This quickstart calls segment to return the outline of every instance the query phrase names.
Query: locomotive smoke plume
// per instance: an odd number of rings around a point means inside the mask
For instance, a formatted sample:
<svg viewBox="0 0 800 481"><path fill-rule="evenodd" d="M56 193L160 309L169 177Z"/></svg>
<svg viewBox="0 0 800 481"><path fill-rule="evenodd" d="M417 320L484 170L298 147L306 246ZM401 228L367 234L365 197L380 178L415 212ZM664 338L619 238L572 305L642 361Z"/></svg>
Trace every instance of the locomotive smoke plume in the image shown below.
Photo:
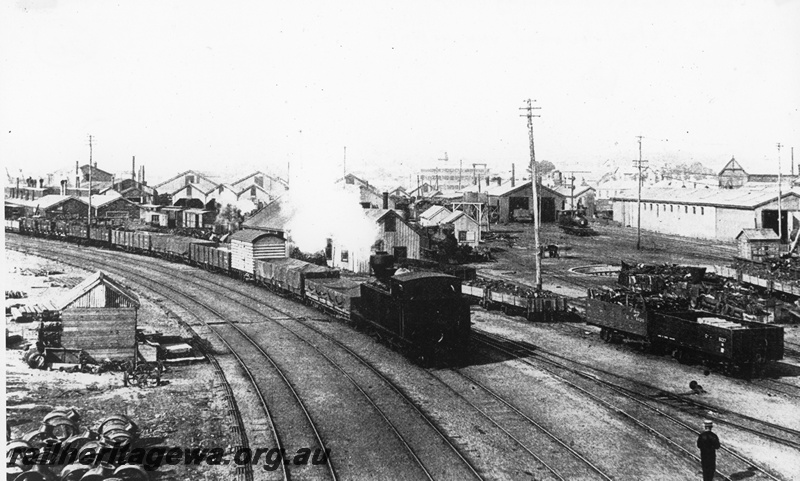
<svg viewBox="0 0 800 481"><path fill-rule="evenodd" d="M328 238L334 239L334 242L353 253L368 255L378 235L377 225L366 218L359 203L360 195L357 186L349 185L347 189L343 188L342 182L334 184L336 176L318 167L304 169L301 165L300 172L292 173L290 189L284 197L284 208L290 219L287 224L290 239L302 252L313 253L324 249Z"/></svg>

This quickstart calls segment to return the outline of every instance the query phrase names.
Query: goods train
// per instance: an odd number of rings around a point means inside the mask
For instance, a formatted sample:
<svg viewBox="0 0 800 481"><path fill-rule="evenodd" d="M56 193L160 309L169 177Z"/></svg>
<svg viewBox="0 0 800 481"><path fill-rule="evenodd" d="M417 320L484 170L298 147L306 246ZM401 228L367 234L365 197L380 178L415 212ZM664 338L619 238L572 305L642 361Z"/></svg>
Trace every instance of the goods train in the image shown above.
<svg viewBox="0 0 800 481"><path fill-rule="evenodd" d="M587 323L601 327L601 338L607 342L620 342L625 339L645 342L655 353L670 353L680 362L702 362L709 365L719 365L725 369L751 375L766 364L783 358L783 328L701 311L684 310L685 300L659 298L655 301L661 305L648 304L643 295L626 291L622 293L590 289L586 304L585 318Z"/></svg>
<svg viewBox="0 0 800 481"><path fill-rule="evenodd" d="M339 271L291 258L262 260L242 257L246 255L207 241L187 237L143 231L126 231L94 226L87 232L87 224L72 224L40 219L6 220L6 229L21 234L95 245L182 262L256 283L282 295L296 299L360 326L368 326L392 344L399 346L413 357L428 362L454 362L467 352L471 332L469 302L462 297L461 280L454 276L432 272L414 272L394 275L394 257L385 253L378 253L370 257L370 265L377 277L371 279L363 277L342 278Z"/></svg>

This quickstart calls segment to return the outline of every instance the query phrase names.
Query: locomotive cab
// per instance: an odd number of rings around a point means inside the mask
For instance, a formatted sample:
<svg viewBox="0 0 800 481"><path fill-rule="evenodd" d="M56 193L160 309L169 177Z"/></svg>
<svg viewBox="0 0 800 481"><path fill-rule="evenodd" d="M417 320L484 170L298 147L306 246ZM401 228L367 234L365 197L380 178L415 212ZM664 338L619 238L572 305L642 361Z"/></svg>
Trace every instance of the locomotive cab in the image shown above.
<svg viewBox="0 0 800 481"><path fill-rule="evenodd" d="M461 297L461 284L459 278L441 273L417 272L394 275L393 257L385 254L380 254L371 257L371 265L378 278L361 286L361 297L353 309L353 316L357 322L368 323L383 333L405 345L426 359L441 359L450 358L462 353L469 340L470 326L469 303Z"/></svg>

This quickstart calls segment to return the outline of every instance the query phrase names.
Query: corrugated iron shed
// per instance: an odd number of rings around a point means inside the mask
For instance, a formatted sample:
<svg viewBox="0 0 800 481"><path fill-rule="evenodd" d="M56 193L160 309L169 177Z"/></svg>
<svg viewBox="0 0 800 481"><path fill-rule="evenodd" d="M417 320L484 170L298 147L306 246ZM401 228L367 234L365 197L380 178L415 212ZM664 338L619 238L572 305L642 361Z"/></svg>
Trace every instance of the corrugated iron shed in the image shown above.
<svg viewBox="0 0 800 481"><path fill-rule="evenodd" d="M712 189L708 188L700 189L678 188L650 188L641 190L641 202L650 202L672 204L704 205L727 208L751 209L776 201L778 197L776 188L770 188L750 189L746 188L732 189ZM637 191L628 191L612 196L612 200L635 201L637 197ZM790 191L782 194L781 199L795 198L800 197L797 193Z"/></svg>
<svg viewBox="0 0 800 481"><path fill-rule="evenodd" d="M115 308L126 307L139 308L140 304L137 296L130 290L111 278L102 271L98 271L67 292L61 297L52 302L53 308L60 311L72 307L95 308Z"/></svg>

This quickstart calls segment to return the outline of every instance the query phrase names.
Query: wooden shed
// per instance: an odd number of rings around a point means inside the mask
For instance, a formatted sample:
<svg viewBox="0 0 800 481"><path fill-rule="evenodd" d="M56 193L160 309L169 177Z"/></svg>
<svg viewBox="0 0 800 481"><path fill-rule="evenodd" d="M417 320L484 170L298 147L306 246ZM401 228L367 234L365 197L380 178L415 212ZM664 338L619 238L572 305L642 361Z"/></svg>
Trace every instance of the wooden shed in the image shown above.
<svg viewBox="0 0 800 481"><path fill-rule="evenodd" d="M441 227L449 227L453 229L455 235L458 240L460 245L468 245L472 247L477 247L479 243L480 228L477 221L463 211L456 210L440 222Z"/></svg>
<svg viewBox="0 0 800 481"><path fill-rule="evenodd" d="M738 256L744 259L760 262L768 258L777 258L780 254L780 239L775 231L771 229L743 229L736 237L739 249Z"/></svg>
<svg viewBox="0 0 800 481"><path fill-rule="evenodd" d="M273 231L267 231L251 229L245 229L234 233L231 237L231 268L251 274L254 272L254 261L257 259L279 259L288 257L286 243L283 232Z"/></svg>
<svg viewBox="0 0 800 481"><path fill-rule="evenodd" d="M529 181L515 185L507 184L489 189L489 206L496 208L499 223L515 222L515 212L524 211L529 213L532 206L532 186ZM541 222L555 222L558 217L558 212L563 204L564 196L546 186L540 185L538 191L540 200L541 216Z"/></svg>
<svg viewBox="0 0 800 481"><path fill-rule="evenodd" d="M450 210L443 206L437 205L433 205L420 214L420 224L425 227L433 226L437 226L446 218L452 214Z"/></svg>
<svg viewBox="0 0 800 481"><path fill-rule="evenodd" d="M379 251L385 251L393 255L398 259L420 259L421 235L407 223L403 219L396 211L387 209L364 209L363 212L368 222L376 224L377 228L375 241L370 250L354 250L352 245L348 245L341 239L331 239L327 250L329 254L328 261L328 266L351 271L360 274L370 273L369 256L373 253Z"/></svg>
<svg viewBox="0 0 800 481"><path fill-rule="evenodd" d="M81 349L97 362L107 359L134 361L136 354L136 337L137 315L140 304L137 296L130 290L99 270L69 291L53 303L56 310L61 312L62 331L61 336L61 347L69 349Z"/></svg>

